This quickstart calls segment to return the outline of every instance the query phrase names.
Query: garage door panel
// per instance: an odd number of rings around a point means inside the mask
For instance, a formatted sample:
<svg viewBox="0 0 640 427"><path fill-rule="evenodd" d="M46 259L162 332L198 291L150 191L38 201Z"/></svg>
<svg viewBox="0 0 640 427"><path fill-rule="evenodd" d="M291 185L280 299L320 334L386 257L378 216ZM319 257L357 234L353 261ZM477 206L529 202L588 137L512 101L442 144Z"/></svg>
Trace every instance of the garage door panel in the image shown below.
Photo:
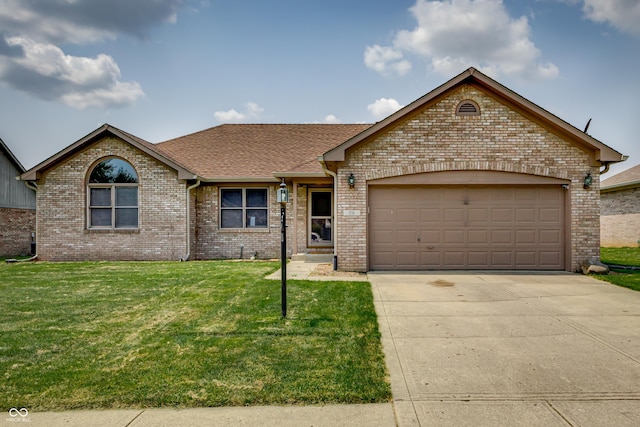
<svg viewBox="0 0 640 427"><path fill-rule="evenodd" d="M420 219L421 223L440 223L442 220L442 209L436 208L424 208L420 210Z"/></svg>
<svg viewBox="0 0 640 427"><path fill-rule="evenodd" d="M516 230L515 237L516 237L515 242L516 245L531 245L536 243L536 237L537 231L534 229L530 229L528 230Z"/></svg>
<svg viewBox="0 0 640 427"><path fill-rule="evenodd" d="M370 213L369 219L370 253L370 269L541 269L560 270L564 268L564 201L567 193L559 185L515 186L487 185L483 186L439 185L429 186L417 186L369 187Z"/></svg>
<svg viewBox="0 0 640 427"><path fill-rule="evenodd" d="M410 244L415 245L417 241L415 229L410 229L412 230L398 230L396 233L396 242L399 244Z"/></svg>
<svg viewBox="0 0 640 427"><path fill-rule="evenodd" d="M510 223L513 221L513 210L509 208L492 208L491 211L491 221L494 223L499 223L503 222Z"/></svg>
<svg viewBox="0 0 640 427"><path fill-rule="evenodd" d="M490 244L489 238L489 234L490 234L489 230L468 230L467 240L469 244L483 245L486 246Z"/></svg>
<svg viewBox="0 0 640 427"><path fill-rule="evenodd" d="M556 208L540 208L539 213L540 222L560 223L561 218L560 209Z"/></svg>
<svg viewBox="0 0 640 427"><path fill-rule="evenodd" d="M468 223L471 225L477 225L474 223L480 223L484 224L489 222L489 208L468 208Z"/></svg>
<svg viewBox="0 0 640 427"><path fill-rule="evenodd" d="M443 264L449 268L464 268L466 263L465 262L465 252L462 250L455 251L444 251L443 256Z"/></svg>
<svg viewBox="0 0 640 427"><path fill-rule="evenodd" d="M512 245L514 241L513 238L513 230L510 229L506 230L499 229L495 230L491 230L491 243L494 245Z"/></svg>
<svg viewBox="0 0 640 427"><path fill-rule="evenodd" d="M413 208L397 208L396 211L396 219L397 223L408 223L415 224L418 219L418 213L417 209Z"/></svg>
<svg viewBox="0 0 640 427"><path fill-rule="evenodd" d="M443 231L444 243L446 245L460 245L465 243L465 231L458 229L446 229Z"/></svg>
<svg viewBox="0 0 640 427"><path fill-rule="evenodd" d="M539 243L542 245L549 245L547 244L556 245L561 242L561 237L560 230L553 229L551 230L540 230L539 234L540 236Z"/></svg>
<svg viewBox="0 0 640 427"><path fill-rule="evenodd" d="M489 252L485 251L468 251L468 265L470 268L487 269L490 265L490 261L489 263L490 256Z"/></svg>
<svg viewBox="0 0 640 427"><path fill-rule="evenodd" d="M416 268L418 265L417 258L418 254L416 250L411 251L398 251L396 257L397 265L401 267L405 267Z"/></svg>
<svg viewBox="0 0 640 427"><path fill-rule="evenodd" d="M514 266L513 257L513 253L510 251L492 251L491 256L491 265L495 268L513 268Z"/></svg>
<svg viewBox="0 0 640 427"><path fill-rule="evenodd" d="M389 244L394 244L394 232L391 230L377 230L372 233L372 243L376 245Z"/></svg>
<svg viewBox="0 0 640 427"><path fill-rule="evenodd" d="M444 216L444 221L442 222L449 223L463 223L465 220L465 210L461 208L445 208L443 212Z"/></svg>

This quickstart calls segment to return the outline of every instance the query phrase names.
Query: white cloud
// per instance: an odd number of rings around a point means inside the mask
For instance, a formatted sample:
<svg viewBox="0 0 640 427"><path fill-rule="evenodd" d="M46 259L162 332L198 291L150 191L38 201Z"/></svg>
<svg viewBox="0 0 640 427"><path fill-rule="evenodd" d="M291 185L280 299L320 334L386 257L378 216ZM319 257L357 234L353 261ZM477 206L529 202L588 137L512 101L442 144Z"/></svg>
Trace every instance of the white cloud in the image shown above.
<svg viewBox="0 0 640 427"><path fill-rule="evenodd" d="M584 0L583 10L587 18L595 22L607 22L621 31L637 35L640 35L640 3L636 0Z"/></svg>
<svg viewBox="0 0 640 427"><path fill-rule="evenodd" d="M401 51L390 47L383 47L376 44L376 45L366 47L364 55L364 61L367 67L385 75L390 74L404 75L410 71L412 66L410 62L402 58L405 57Z"/></svg>
<svg viewBox="0 0 640 427"><path fill-rule="evenodd" d="M25 37L12 37L5 40L7 45L21 50L21 55L7 56L0 56L0 80L12 88L25 92L44 100L58 100L74 108L121 106L130 104L145 94L137 82L122 82L120 70L113 58L107 55L101 54L94 58L71 56L66 54L58 47L51 44L38 43Z"/></svg>
<svg viewBox="0 0 640 427"><path fill-rule="evenodd" d="M226 111L218 111L214 112L214 116L219 122L226 123L238 123L245 122L252 119L258 118L265 109L253 102L248 102L245 107L244 112L239 112L235 109L231 109Z"/></svg>
<svg viewBox="0 0 640 427"><path fill-rule="evenodd" d="M337 124L341 123L342 121L334 115L332 114L330 114L326 116L324 120L324 123Z"/></svg>
<svg viewBox="0 0 640 427"><path fill-rule="evenodd" d="M376 120L380 120L394 113L404 107L396 100L392 98L380 98L373 103L368 105L367 108L368 110Z"/></svg>
<svg viewBox="0 0 640 427"><path fill-rule="evenodd" d="M530 39L531 30L525 15L515 20L509 16L501 0L446 0L440 1L418 0L410 10L418 22L414 30L401 30L396 33L392 47L377 47L378 52L387 53L376 55L377 61L366 62L369 67L384 74L386 66L406 54L412 54L430 61L430 67L433 71L446 75L458 73L469 66L473 66L493 76L504 74L528 79L545 78L555 78L559 73L557 67L552 63L545 64L539 63L540 51Z"/></svg>
<svg viewBox="0 0 640 427"><path fill-rule="evenodd" d="M145 39L151 27L167 22L174 23L177 18L177 11L184 0L69 0L0 0L0 83L47 101L60 101L75 108L100 107L120 107L132 104L144 94L139 82L120 82L120 70L115 60L109 55L99 54L94 58L66 55L60 47L63 43L88 44L116 38L123 34Z"/></svg>
<svg viewBox="0 0 640 427"><path fill-rule="evenodd" d="M107 1L85 0L66 0L62 1L42 0L0 0L0 27L5 33L20 34L37 41L58 44L63 42L76 43L87 43L116 38L118 34L127 34L142 38L148 37L148 28L165 22L174 23L177 18L177 10L184 0L111 0Z"/></svg>

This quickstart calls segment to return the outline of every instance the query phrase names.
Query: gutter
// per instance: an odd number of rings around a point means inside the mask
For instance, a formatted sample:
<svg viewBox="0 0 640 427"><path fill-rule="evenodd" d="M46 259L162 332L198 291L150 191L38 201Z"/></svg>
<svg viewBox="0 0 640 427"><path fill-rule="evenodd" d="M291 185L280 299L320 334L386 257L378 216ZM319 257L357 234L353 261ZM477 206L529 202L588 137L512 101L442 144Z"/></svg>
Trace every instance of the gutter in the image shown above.
<svg viewBox="0 0 640 427"><path fill-rule="evenodd" d="M337 193L337 184L338 182L336 173L328 169L323 156L319 156L318 159L321 165L324 172L329 175L333 178L333 194L334 198L333 205L333 230L334 236L333 267L333 271L337 270L337 263L338 257L337 253L338 247L338 231L337 208L338 202Z"/></svg>
<svg viewBox="0 0 640 427"><path fill-rule="evenodd" d="M201 180L198 178L194 184L186 188L186 253L184 257L179 260L184 261L189 261L190 257L190 240L191 242L190 235L190 191L197 187L201 184Z"/></svg>

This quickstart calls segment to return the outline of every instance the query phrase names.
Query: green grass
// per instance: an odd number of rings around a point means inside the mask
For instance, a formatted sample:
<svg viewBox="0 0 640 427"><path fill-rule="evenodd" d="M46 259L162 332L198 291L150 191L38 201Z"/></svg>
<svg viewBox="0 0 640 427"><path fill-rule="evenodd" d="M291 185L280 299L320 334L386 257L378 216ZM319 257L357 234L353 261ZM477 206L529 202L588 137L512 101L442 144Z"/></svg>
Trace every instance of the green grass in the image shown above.
<svg viewBox="0 0 640 427"><path fill-rule="evenodd" d="M0 370L0 410L23 406L31 410L58 410L83 408L190 407L242 405L382 402L391 398L369 283L288 281L289 312L286 321L280 317L280 282L264 280L264 276L277 268L277 263L212 261L180 263L35 263L4 264L0 266Z"/></svg>
<svg viewBox="0 0 640 427"><path fill-rule="evenodd" d="M633 266L640 266L640 247L625 247L621 248L601 248L601 258L602 262L609 264Z"/></svg>
<svg viewBox="0 0 640 427"><path fill-rule="evenodd" d="M607 264L631 266L640 266L640 248L636 247L627 247L623 248L601 248L601 261ZM602 280L638 291L640 291L640 271L612 269L610 273L602 276L598 275L593 276Z"/></svg>

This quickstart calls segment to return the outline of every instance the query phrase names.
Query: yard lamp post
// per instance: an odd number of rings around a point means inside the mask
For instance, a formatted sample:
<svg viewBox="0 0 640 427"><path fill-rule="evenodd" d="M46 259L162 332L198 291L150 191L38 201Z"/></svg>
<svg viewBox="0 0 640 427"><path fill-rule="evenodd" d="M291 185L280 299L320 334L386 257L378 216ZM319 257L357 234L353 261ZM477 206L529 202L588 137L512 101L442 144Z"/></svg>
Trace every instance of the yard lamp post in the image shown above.
<svg viewBox="0 0 640 427"><path fill-rule="evenodd" d="M281 307L282 317L286 319L287 309L286 280L287 275L286 270L286 205L289 200L289 193L283 177L283 179L277 194L277 199L281 206Z"/></svg>

